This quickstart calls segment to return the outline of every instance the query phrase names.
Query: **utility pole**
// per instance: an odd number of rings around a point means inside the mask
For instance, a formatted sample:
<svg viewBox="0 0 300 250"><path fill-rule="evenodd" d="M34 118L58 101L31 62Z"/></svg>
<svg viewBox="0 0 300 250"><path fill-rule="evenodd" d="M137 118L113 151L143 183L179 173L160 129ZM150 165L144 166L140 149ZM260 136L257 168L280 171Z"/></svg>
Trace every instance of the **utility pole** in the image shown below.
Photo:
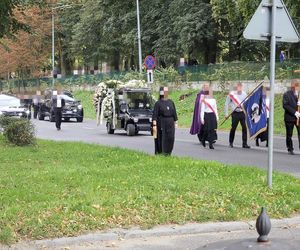
<svg viewBox="0 0 300 250"><path fill-rule="evenodd" d="M272 188L272 183L273 163L273 149L274 145L273 141L274 125L274 111L275 89L275 70L276 48L276 14L277 10L276 1L272 0L271 19L271 32L270 65L270 110L269 114L270 114L269 120L268 143L268 184L269 188Z"/></svg>
<svg viewBox="0 0 300 250"><path fill-rule="evenodd" d="M55 32L54 21L54 9L52 9L52 87L54 90L55 82L54 74L55 68L55 37L54 30Z"/></svg>
<svg viewBox="0 0 300 250"><path fill-rule="evenodd" d="M138 37L138 50L139 56L138 54L139 58L139 72L142 73L142 55L141 38L141 34L140 19L140 15L139 0L136 0L137 10L137 21Z"/></svg>

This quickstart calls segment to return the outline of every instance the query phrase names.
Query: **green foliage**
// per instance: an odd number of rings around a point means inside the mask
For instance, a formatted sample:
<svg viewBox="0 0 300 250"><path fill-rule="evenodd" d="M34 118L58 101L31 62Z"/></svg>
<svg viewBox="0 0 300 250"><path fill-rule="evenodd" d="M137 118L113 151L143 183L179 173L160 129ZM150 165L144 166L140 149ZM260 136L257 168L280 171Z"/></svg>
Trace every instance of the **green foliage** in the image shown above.
<svg viewBox="0 0 300 250"><path fill-rule="evenodd" d="M4 130L12 123L16 121L16 119L14 118L1 115L0 116L0 128L4 129Z"/></svg>
<svg viewBox="0 0 300 250"><path fill-rule="evenodd" d="M1 121L3 125L4 129L4 133L3 134L6 139L8 142L17 146L23 146L34 145L35 143L35 133L33 124L28 120L26 119L17 119L11 118L7 119L3 118Z"/></svg>
<svg viewBox="0 0 300 250"><path fill-rule="evenodd" d="M5 145L0 136L0 168L1 190L0 202L1 206L0 229L0 242L9 243L29 239L39 239L78 235L86 232L114 228L137 226L144 228L162 224L215 221L251 220L257 217L261 206L267 207L269 214L272 218L278 218L287 217L300 212L300 180L293 177L275 172L273 176L275 185L270 190L266 185L266 175L265 171L253 168L226 165L214 162L193 160L186 158L149 156L145 154L122 149L76 143L42 141L38 142L39 147L29 147L19 148Z"/></svg>
<svg viewBox="0 0 300 250"><path fill-rule="evenodd" d="M19 0L4 0L0 1L0 38L11 35L21 28L23 26L14 18L13 13L13 9L21 3L21 1Z"/></svg>

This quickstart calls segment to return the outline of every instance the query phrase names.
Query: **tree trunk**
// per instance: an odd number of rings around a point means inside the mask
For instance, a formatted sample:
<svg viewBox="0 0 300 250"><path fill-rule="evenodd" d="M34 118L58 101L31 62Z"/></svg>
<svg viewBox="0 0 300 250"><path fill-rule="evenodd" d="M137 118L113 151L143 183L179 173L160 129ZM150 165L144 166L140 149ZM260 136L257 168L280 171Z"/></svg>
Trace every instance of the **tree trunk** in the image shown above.
<svg viewBox="0 0 300 250"><path fill-rule="evenodd" d="M120 69L120 52L117 50L114 51L113 60L113 67L115 71L119 71Z"/></svg>

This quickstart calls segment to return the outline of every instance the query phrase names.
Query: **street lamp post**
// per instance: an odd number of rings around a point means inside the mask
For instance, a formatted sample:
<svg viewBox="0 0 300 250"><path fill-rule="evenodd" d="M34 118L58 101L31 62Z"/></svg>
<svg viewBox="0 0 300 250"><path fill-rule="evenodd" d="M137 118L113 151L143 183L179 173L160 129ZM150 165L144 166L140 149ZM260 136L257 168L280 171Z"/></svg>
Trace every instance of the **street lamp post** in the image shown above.
<svg viewBox="0 0 300 250"><path fill-rule="evenodd" d="M139 60L139 72L142 73L142 54L141 39L141 35L140 18L139 1L140 0L136 0L137 10L137 21L138 37L138 44Z"/></svg>
<svg viewBox="0 0 300 250"><path fill-rule="evenodd" d="M54 29L55 31L54 22L54 9L52 9L52 88L54 88L55 82L54 74L55 66L55 38Z"/></svg>
<svg viewBox="0 0 300 250"><path fill-rule="evenodd" d="M73 6L71 5L58 5L60 6L52 7L52 88L54 88L55 82L54 74L55 70L55 21L54 10L61 9L70 8Z"/></svg>

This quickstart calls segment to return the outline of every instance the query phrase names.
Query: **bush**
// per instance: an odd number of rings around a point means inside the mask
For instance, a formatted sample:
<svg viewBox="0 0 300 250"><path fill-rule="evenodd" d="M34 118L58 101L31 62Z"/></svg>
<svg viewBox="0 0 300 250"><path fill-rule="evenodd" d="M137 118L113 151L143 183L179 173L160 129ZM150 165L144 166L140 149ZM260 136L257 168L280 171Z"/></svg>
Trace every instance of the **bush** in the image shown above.
<svg viewBox="0 0 300 250"><path fill-rule="evenodd" d="M25 119L16 119L12 118L8 119L4 119L2 117L2 121L3 123L3 119L5 124L6 121L6 124L2 127L4 128L4 132L3 134L7 141L15 145L20 146L34 145L36 141L35 140L35 130L33 125L29 120Z"/></svg>
<svg viewBox="0 0 300 250"><path fill-rule="evenodd" d="M13 122L17 119L10 117L6 117L1 115L0 118L0 132L2 128L4 131L6 128L7 127Z"/></svg>

